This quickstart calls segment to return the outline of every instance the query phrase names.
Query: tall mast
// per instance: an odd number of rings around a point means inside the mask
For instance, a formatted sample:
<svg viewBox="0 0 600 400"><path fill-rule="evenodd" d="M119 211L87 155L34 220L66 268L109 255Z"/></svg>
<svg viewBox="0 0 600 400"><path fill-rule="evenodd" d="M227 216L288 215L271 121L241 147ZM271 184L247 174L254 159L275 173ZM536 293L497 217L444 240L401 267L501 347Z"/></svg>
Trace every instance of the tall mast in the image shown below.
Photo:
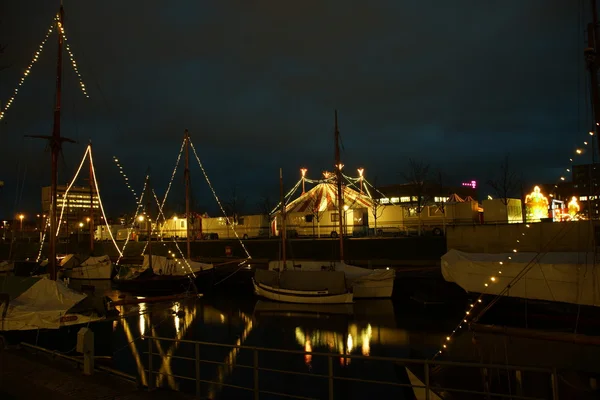
<svg viewBox="0 0 600 400"><path fill-rule="evenodd" d="M282 231L281 237L282 245L282 253L283 269L286 269L286 213L284 197L284 193L282 173L282 168L280 168L280 195L281 209Z"/></svg>
<svg viewBox="0 0 600 400"><path fill-rule="evenodd" d="M147 179L146 190L147 190L146 194L147 198L146 211L147 236L148 244L147 246L149 258L149 266L148 266L151 271L153 270L152 261L153 256L152 255L152 247L151 232L152 234L151 225L151 220L150 213L151 203L150 198L151 200L152 191L150 187L150 175L148 174ZM158 223L158 217L157 220Z"/></svg>
<svg viewBox="0 0 600 400"><path fill-rule="evenodd" d="M600 65L600 63L597 57L598 48L600 44L599 28L598 23L598 16L596 0L591 0L592 23L588 24L588 46L584 51L584 53L590 74L591 91L590 89L592 109L594 122L593 131L597 134L600 129L600 96L598 84L598 72ZM597 140L599 151L600 153L600 140Z"/></svg>
<svg viewBox="0 0 600 400"><path fill-rule="evenodd" d="M58 158L60 154L63 142L68 142L75 143L75 141L61 136L60 126L61 118L61 95L62 79L63 25L64 10L61 0L57 23L58 48L57 55L56 92L54 113L53 116L53 130L51 136L37 135L28 135L28 137L39 138L48 140L51 148L51 185L50 226L48 263L50 279L56 280L56 254L57 218L57 191L58 169Z"/></svg>
<svg viewBox="0 0 600 400"><path fill-rule="evenodd" d="M189 158L189 151L190 143L188 130L186 128L184 137L185 145L185 169L184 171L185 187L186 227L186 236L187 254L187 258L190 259L191 257L190 232L190 181Z"/></svg>
<svg viewBox="0 0 600 400"><path fill-rule="evenodd" d="M89 230L90 238L90 253L92 254L94 250L94 204L93 200L94 196L94 174L91 155L92 147L91 140L89 146L90 155L89 162L89 178L90 200Z"/></svg>
<svg viewBox="0 0 600 400"><path fill-rule="evenodd" d="M335 110L335 167L337 188L338 208L339 233L340 256L340 260L343 261L344 259L344 244L343 217L344 219L343 210L342 185L342 166L340 158L339 139L338 118L337 114L337 110Z"/></svg>

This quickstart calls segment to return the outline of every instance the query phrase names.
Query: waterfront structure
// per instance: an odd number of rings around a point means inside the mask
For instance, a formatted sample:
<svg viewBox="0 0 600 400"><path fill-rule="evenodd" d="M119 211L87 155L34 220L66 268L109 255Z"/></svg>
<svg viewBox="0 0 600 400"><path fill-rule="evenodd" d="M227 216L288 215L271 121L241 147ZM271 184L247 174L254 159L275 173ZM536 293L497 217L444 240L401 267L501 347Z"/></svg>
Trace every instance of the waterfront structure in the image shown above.
<svg viewBox="0 0 600 400"><path fill-rule="evenodd" d="M72 186L65 197L67 186L62 185L57 187L57 214L60 215L64 204L64 211L62 221L60 235L67 235L71 233L76 233L81 229L87 232L90 221L90 204L93 204L94 225L100 224L100 219L98 195L95 190L90 190L90 187L78 186ZM46 215L50 215L51 193L51 186L42 187L42 212Z"/></svg>

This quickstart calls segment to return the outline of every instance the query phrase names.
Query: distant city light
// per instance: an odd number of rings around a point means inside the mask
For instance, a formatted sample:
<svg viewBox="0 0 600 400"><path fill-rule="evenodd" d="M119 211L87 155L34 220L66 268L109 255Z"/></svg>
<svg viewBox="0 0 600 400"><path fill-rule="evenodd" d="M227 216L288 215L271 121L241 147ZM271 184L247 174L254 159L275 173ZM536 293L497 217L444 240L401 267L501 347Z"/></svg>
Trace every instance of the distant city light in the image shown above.
<svg viewBox="0 0 600 400"><path fill-rule="evenodd" d="M473 180L469 182L464 182L463 181L462 186L469 187L473 188L474 190L477 186L477 182L474 180Z"/></svg>

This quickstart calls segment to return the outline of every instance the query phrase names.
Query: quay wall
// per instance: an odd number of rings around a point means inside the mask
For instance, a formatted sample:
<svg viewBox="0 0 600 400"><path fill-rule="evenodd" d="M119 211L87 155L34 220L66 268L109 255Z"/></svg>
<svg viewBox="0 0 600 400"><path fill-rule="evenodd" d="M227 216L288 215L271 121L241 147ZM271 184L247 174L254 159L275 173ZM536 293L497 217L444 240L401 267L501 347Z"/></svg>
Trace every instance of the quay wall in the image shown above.
<svg viewBox="0 0 600 400"><path fill-rule="evenodd" d="M473 253L505 253L510 252L517 247L517 251L528 252L589 252L594 251L595 242L594 233L600 225L595 221L577 221L575 222L550 222L503 224L466 225L448 226L446 232L447 248Z"/></svg>
<svg viewBox="0 0 600 400"><path fill-rule="evenodd" d="M391 260L403 264L428 264L437 264L446 250L446 242L444 237L400 237L402 238L348 239L344 241L344 250L347 260ZM333 260L339 259L339 241L334 239L290 239L287 246L287 258ZM191 243L191 256L201 258L226 258L226 247L231 248L231 258L246 258L245 253L239 240L204 240ZM281 243L277 240L255 240L244 240L243 244L254 259L263 260L279 260ZM11 247L10 243L0 243L0 259L35 259L39 251L39 243L15 242ZM85 242L58 243L57 253L76 253L85 254L89 253L89 243ZM166 255L169 249L179 255L177 247L173 241L157 242L152 242L153 254ZM118 253L112 242L96 242L94 254L99 255L106 254L112 257L118 257ZM139 257L147 242L129 242L124 253L126 257ZM185 254L186 248L186 241L180 241L176 243ZM47 249L47 242L42 250L45 256ZM122 246L122 242L117 243Z"/></svg>

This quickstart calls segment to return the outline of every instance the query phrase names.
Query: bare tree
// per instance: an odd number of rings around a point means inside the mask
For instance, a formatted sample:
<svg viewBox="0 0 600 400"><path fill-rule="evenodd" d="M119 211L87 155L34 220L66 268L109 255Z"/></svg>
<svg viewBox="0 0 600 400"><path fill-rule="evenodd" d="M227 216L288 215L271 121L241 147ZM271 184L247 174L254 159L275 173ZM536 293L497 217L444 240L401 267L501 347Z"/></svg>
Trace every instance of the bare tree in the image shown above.
<svg viewBox="0 0 600 400"><path fill-rule="evenodd" d="M383 214L386 205L381 203L381 199L373 199L373 205L371 211L372 217L373 215L374 225L374 234L377 235L377 221ZM375 192L379 192L377 188L377 178L375 177L372 187Z"/></svg>
<svg viewBox="0 0 600 400"><path fill-rule="evenodd" d="M414 201L413 206L419 219L418 235L421 235L422 231L421 214L424 208L430 200L427 188L428 183L431 177L430 174L430 165L425 163L422 161L417 161L411 158L409 161L409 170L404 175L405 180L411 185L416 201Z"/></svg>
<svg viewBox="0 0 600 400"><path fill-rule="evenodd" d="M242 197L238 194L237 185L234 185L231 190L231 194L229 198L225 203L225 209L228 215L232 218L231 222L235 225L237 225L240 215L243 211L245 207L246 199L245 197Z"/></svg>
<svg viewBox="0 0 600 400"><path fill-rule="evenodd" d="M274 209L276 207L276 203L267 195L261 197L257 205L260 213L265 218L267 222L267 226L266 228L268 232L268 236L271 237L270 227L271 217L271 213ZM266 227L260 226L260 231Z"/></svg>
<svg viewBox="0 0 600 400"><path fill-rule="evenodd" d="M520 192L521 186L521 182L517 173L511 169L509 162L509 155L506 155L500 166L499 174L495 179L486 181L487 183L494 191L496 196L502 203L505 206L508 217L508 204L511 198L515 197Z"/></svg>

